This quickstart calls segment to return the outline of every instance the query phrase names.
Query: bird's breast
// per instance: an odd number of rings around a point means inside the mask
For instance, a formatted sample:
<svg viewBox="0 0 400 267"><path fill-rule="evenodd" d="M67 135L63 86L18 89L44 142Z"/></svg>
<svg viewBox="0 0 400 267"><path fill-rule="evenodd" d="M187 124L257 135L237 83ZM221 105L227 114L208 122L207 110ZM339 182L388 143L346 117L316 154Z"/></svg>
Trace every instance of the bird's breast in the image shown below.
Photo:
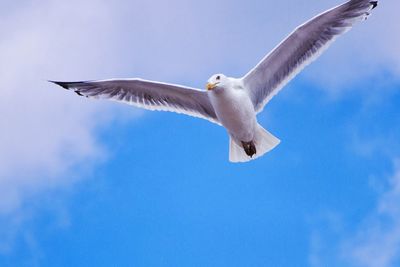
<svg viewBox="0 0 400 267"><path fill-rule="evenodd" d="M229 90L225 90L218 92L209 92L209 96L217 116L222 125L225 127L232 136L242 141L252 141L254 136L254 132L256 124L256 114L254 110L254 107L248 95L244 90L238 89L233 89Z"/></svg>

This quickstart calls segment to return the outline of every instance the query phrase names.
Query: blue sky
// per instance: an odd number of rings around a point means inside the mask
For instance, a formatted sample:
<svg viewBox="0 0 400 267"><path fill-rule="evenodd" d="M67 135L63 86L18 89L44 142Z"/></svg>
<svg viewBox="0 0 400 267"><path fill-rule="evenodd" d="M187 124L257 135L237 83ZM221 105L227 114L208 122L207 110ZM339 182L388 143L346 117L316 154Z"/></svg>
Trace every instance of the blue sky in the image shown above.
<svg viewBox="0 0 400 267"><path fill-rule="evenodd" d="M333 0L311 3L305 0L287 1L197 1L117 1L109 2L98 0L63 2L46 0L42 1L6 1L0 3L0 28L5 37L0 40L0 77L3 96L0 101L2 131L0 135L0 266L343 266L392 267L400 264L400 143L398 139L400 132L400 37L396 34L398 22L395 11L400 4L383 1L370 18L339 39L319 60L311 65L274 98L258 118L262 125L283 141L269 154L248 164L229 164L228 159L228 138L223 128L202 120L171 113L143 111L119 104L79 98L44 81L48 79L63 80L98 79L116 77L139 77L188 85L201 88L213 73L222 72L230 76L241 76L299 24L327 8L341 3Z"/></svg>

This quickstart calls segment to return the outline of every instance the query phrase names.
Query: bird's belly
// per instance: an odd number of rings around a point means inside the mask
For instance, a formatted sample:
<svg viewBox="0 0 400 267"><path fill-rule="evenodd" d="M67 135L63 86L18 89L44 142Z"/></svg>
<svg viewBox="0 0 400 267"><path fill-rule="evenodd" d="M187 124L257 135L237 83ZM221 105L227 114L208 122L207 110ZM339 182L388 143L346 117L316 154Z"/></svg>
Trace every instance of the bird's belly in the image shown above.
<svg viewBox="0 0 400 267"><path fill-rule="evenodd" d="M217 116L222 125L226 128L230 135L238 140L247 142L252 141L254 137L255 127L257 124L256 120L256 116L253 105L250 99L245 92L227 93L215 94L211 97L211 101L215 110Z"/></svg>

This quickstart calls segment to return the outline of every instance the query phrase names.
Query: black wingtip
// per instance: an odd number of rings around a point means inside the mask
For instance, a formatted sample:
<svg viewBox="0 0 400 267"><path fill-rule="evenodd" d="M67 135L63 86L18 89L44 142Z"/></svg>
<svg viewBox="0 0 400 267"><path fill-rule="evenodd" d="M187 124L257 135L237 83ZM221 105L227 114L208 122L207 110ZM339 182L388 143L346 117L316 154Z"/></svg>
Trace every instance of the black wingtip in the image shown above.
<svg viewBox="0 0 400 267"><path fill-rule="evenodd" d="M49 80L49 82L53 83L62 87L65 89L69 90L71 89L75 89L74 91L77 95L81 96L85 96L78 90L80 89L75 88L74 84L75 85L83 83L81 82L62 82Z"/></svg>
<svg viewBox="0 0 400 267"><path fill-rule="evenodd" d="M69 89L69 83L65 82L62 82L49 80L47 81L50 82L60 86L64 88L65 89Z"/></svg>
<svg viewBox="0 0 400 267"><path fill-rule="evenodd" d="M378 1L371 1L370 4L372 5L372 9L375 9L378 5Z"/></svg>

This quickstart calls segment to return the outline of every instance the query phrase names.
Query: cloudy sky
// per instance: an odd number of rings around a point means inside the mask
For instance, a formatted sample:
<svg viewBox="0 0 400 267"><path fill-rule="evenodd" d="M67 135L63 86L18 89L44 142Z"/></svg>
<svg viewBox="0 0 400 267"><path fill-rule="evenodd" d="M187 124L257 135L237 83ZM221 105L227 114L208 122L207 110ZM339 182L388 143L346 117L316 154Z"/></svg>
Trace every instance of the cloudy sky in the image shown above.
<svg viewBox="0 0 400 267"><path fill-rule="evenodd" d="M33 0L0 1L0 113L0 266L343 266L390 267L400 265L400 63L399 2L383 0L370 18L336 41L325 54L297 77L269 104L258 118L260 123L283 141L272 153L250 163L235 165L228 163L228 137L222 128L204 121L170 113L150 112L114 103L84 99L50 84L46 80L79 80L124 77L138 77L182 84L202 88L212 74L221 72L236 77L243 75L299 24L326 9L341 3L337 0L315 1L298 0L266 1L171 1Z"/></svg>

